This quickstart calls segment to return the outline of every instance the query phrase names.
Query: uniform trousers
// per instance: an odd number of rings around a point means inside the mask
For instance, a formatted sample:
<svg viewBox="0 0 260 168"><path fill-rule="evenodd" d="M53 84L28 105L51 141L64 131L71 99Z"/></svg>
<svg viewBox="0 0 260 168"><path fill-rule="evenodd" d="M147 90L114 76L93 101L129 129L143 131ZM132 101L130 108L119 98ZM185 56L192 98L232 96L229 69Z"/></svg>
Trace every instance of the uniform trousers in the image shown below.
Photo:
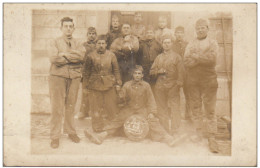
<svg viewBox="0 0 260 168"><path fill-rule="evenodd" d="M103 131L107 131L109 135L113 135L114 134L122 128L126 119L135 114L137 114L142 116L145 118L147 118L146 108L142 108L137 110L136 109L128 108L123 108L117 116L111 121L107 123L106 124L103 129ZM158 118L154 117L155 118L147 119L149 126L149 133L152 140L155 141L166 142L166 143L171 141L172 139L172 138L163 127L162 127Z"/></svg>
<svg viewBox="0 0 260 168"><path fill-rule="evenodd" d="M204 117L202 109L202 103L203 103L205 111L205 115L207 120L207 131L210 136L210 134L212 135L216 133L217 131L217 121L215 112L216 102L217 86L217 82L214 80L213 84L208 83L202 84L191 84L189 85L190 99L190 104L192 112L192 120L194 124L197 129L202 129L203 123L203 119Z"/></svg>
<svg viewBox="0 0 260 168"><path fill-rule="evenodd" d="M155 98L158 108L158 119L159 117L161 123L166 130L170 133L172 133L172 131L176 131L179 128L181 120L180 103L180 87L177 85L175 85L170 88L164 87L166 86L156 84L154 90Z"/></svg>
<svg viewBox="0 0 260 168"><path fill-rule="evenodd" d="M92 90L90 88L88 98L89 96L89 109L90 107L89 115L91 116L92 120L92 126L93 130L98 132L98 131L102 130L103 127L105 122L113 119L118 112L119 114L119 108L117 104L117 96L115 88L112 88L104 91Z"/></svg>
<svg viewBox="0 0 260 168"><path fill-rule="evenodd" d="M56 139L60 138L61 134L62 126L62 119L64 115L64 120L63 127L64 133L71 134L76 134L74 118L75 112L75 106L77 99L78 91L80 82L80 78L73 79L56 76L51 75L49 78L49 86L50 98L52 115L51 116L51 126L50 135L51 139ZM64 114L65 111L65 115Z"/></svg>

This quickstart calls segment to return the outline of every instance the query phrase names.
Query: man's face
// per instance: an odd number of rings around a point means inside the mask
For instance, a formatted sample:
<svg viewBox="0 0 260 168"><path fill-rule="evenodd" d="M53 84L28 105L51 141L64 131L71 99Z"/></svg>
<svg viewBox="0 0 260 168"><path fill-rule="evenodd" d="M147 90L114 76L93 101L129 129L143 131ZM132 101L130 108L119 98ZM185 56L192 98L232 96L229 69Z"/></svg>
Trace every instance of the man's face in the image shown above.
<svg viewBox="0 0 260 168"><path fill-rule="evenodd" d="M182 31L176 31L175 34L175 36L178 41L182 41L184 37L184 32Z"/></svg>
<svg viewBox="0 0 260 168"><path fill-rule="evenodd" d="M147 31L146 32L146 39L150 40L154 38L154 31L153 30L149 30Z"/></svg>
<svg viewBox="0 0 260 168"><path fill-rule="evenodd" d="M167 19L163 17L160 17L158 21L158 25L160 29L164 29L167 25Z"/></svg>
<svg viewBox="0 0 260 168"><path fill-rule="evenodd" d="M96 39L97 35L95 32L89 32L87 35L88 40L90 41L94 41Z"/></svg>
<svg viewBox="0 0 260 168"><path fill-rule="evenodd" d="M142 21L142 16L139 12L139 14L136 14L134 17L134 22L138 24L140 24Z"/></svg>
<svg viewBox="0 0 260 168"><path fill-rule="evenodd" d="M143 74L141 70L135 70L133 73L134 82L135 80L137 82L142 80L143 76Z"/></svg>
<svg viewBox="0 0 260 168"><path fill-rule="evenodd" d="M114 30L118 30L119 26L119 19L117 18L113 18L112 21L112 27Z"/></svg>
<svg viewBox="0 0 260 168"><path fill-rule="evenodd" d="M125 23L122 27L122 34L125 35L129 35L131 31L130 25L126 24Z"/></svg>
<svg viewBox="0 0 260 168"><path fill-rule="evenodd" d="M105 40L98 40L96 44L96 48L98 52L104 53L106 49L107 44Z"/></svg>
<svg viewBox="0 0 260 168"><path fill-rule="evenodd" d="M198 39L202 39L206 37L207 37L208 29L208 27L206 26L196 26L196 31L197 37Z"/></svg>
<svg viewBox="0 0 260 168"><path fill-rule="evenodd" d="M171 49L172 43L171 39L164 39L162 44L164 51L169 51Z"/></svg>
<svg viewBox="0 0 260 168"><path fill-rule="evenodd" d="M72 36L73 33L75 29L74 26L73 22L67 21L63 22L63 23L61 27L61 31L63 32L63 35L68 36Z"/></svg>

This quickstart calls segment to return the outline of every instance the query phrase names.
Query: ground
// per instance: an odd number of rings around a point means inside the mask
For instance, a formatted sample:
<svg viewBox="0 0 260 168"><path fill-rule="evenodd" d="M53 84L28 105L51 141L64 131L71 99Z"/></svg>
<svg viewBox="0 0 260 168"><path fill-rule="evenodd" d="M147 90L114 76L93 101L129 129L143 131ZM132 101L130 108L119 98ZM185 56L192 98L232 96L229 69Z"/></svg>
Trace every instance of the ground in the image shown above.
<svg viewBox="0 0 260 168"><path fill-rule="evenodd" d="M81 121L76 118L77 128L78 134L82 141L78 144L74 143L68 139L67 135L63 135L60 141L60 147L57 149L53 149L50 147L49 130L50 115L42 114L31 114L31 154L63 154L96 155L100 154L107 155L135 155L138 148L138 154L149 155L153 154L164 155L220 155L231 155L231 143L228 137L222 136L225 134L219 134L217 141L220 149L220 153L216 154L211 153L208 148L207 140L205 138L201 141L195 142L191 140L194 133L190 123L186 120L182 120L181 126L179 131L174 135L177 137L183 134L187 134L187 138L177 144L173 147L170 147L163 143L159 142L154 142L149 139L146 139L140 142L135 142L131 141L124 136L114 137L109 138L105 140L103 144L99 145L94 144L89 141L84 135L84 129L90 126L90 119L86 119Z"/></svg>

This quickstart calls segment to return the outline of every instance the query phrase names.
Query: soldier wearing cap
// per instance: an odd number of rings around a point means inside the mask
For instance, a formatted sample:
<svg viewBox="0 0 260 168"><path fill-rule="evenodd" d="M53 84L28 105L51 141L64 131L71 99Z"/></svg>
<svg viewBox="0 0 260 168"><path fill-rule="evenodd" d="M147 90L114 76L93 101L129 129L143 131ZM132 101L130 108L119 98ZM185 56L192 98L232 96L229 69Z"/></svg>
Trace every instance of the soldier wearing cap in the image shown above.
<svg viewBox="0 0 260 168"><path fill-rule="evenodd" d="M174 34L172 30L168 28L167 27L167 17L162 15L160 17L159 15L158 22L158 28L155 32L155 38L158 42L162 44L162 39L164 36L168 36L172 38L173 40L174 38Z"/></svg>
<svg viewBox="0 0 260 168"><path fill-rule="evenodd" d="M161 53L162 53L162 47L160 43L156 40L155 39L154 32L154 28L150 25L148 26L147 27L145 36L145 40L140 42L140 46L137 59L137 64L142 66L144 69L144 73L143 71L144 76L144 80L150 84L153 90L154 83L155 85L155 80L150 77L150 70L153 63L156 57Z"/></svg>
<svg viewBox="0 0 260 168"><path fill-rule="evenodd" d="M77 98L78 91L81 78L81 71L84 55L84 48L80 42L72 37L72 35L75 29L73 19L66 17L61 20L61 30L63 34L62 36L52 41L48 47L48 51L50 56L51 68L50 67L49 85L52 115L51 116L51 128L50 132L51 142L51 147L55 148L59 147L59 140L61 136L62 124L62 120L65 110L65 114L63 130L73 142L78 143L80 142L80 140L76 133L74 120L75 106Z"/></svg>
<svg viewBox="0 0 260 168"><path fill-rule="evenodd" d="M131 25L127 23L123 23L125 24L122 24L122 36L114 40L110 48L111 51L114 52L117 57L118 62L120 69L122 80L124 84L127 81L131 80L132 76L132 72L131 72L135 66L136 62L137 53L139 49L139 42L137 37L131 34Z"/></svg>
<svg viewBox="0 0 260 168"><path fill-rule="evenodd" d="M142 80L143 76L143 68L140 66L136 66L133 72L133 80L126 82L120 92L120 97L127 103L122 109L118 116L113 120L109 122L104 126L103 131L98 133L94 133L91 129L86 129L85 134L92 142L97 144L101 144L105 138L109 135L113 135L123 126L125 121L132 115L138 115L146 119L147 119L149 125L151 138L155 141L159 141L164 142L171 146L175 145L177 141L179 141L186 136L177 137L179 138L174 138L168 134L166 130L160 125L159 119L155 117L157 113L157 109L153 94L150 85L146 82Z"/></svg>
<svg viewBox="0 0 260 168"><path fill-rule="evenodd" d="M179 26L175 28L175 41L173 41L173 45L172 47L173 51L174 51L179 54L182 58L183 59L186 47L188 43L184 40L184 27L180 26ZM190 120L191 114L189 103L189 96L187 84L186 79L186 73L184 76L183 90L185 98L185 119Z"/></svg>
<svg viewBox="0 0 260 168"><path fill-rule="evenodd" d="M114 40L121 36L121 29L119 19L117 15L113 15L111 21L111 25L110 30L107 34L107 39L108 43L107 45L107 49L110 49L110 47Z"/></svg>
<svg viewBox="0 0 260 168"><path fill-rule="evenodd" d="M83 47L84 46L86 50L85 54L83 67L82 70L82 76L85 76L86 71L85 66L86 68L85 62L86 64L86 59L89 53L90 53L95 50L96 46L96 40L97 36L96 29L94 27L90 27L88 28L87 37L87 42L83 43ZM86 81L83 77L82 79L82 89L83 87L82 92L81 106L80 111L78 115L79 120L80 119L84 119L84 118L89 116L88 111L89 113L89 106L88 90L86 88Z"/></svg>
<svg viewBox="0 0 260 168"><path fill-rule="evenodd" d="M145 36L145 27L142 23L143 19L142 14L141 12L135 12L134 19L134 23L132 27L132 34L136 36L139 40L140 42L140 40L144 40Z"/></svg>
<svg viewBox="0 0 260 168"><path fill-rule="evenodd" d="M203 120L202 103L203 103L206 115L207 121L207 127L209 147L212 152L218 152L218 148L217 144L215 140L215 134L217 131L217 123L215 111L216 101L216 95L218 86L216 70L215 69L218 52L218 45L216 41L209 38L208 33L209 29L207 20L203 19L198 19L195 26L197 38L189 42L185 52L184 59L184 63L187 70L187 80L189 88L190 98L190 104L192 112L192 119L198 133L199 137L202 137L201 134Z"/></svg>
<svg viewBox="0 0 260 168"><path fill-rule="evenodd" d="M96 45L96 50L87 55L86 63L84 65L86 70L83 77L86 81L86 87L89 91L88 98L89 96L89 113L92 119L92 126L95 131L99 131L103 128L104 124L107 120L112 120L119 111L119 109L116 102L117 98L115 87L118 85L121 86L122 84L117 59L113 52L106 49L107 45L106 39L106 35L98 35Z"/></svg>
<svg viewBox="0 0 260 168"><path fill-rule="evenodd" d="M155 97L158 107L158 116L161 122L165 129L170 133L174 133L179 128L181 120L180 107L180 88L183 84L183 77L184 69L182 59L180 55L172 51L172 40L171 36L165 36L162 41L163 53L159 54L155 59L150 71L150 75L156 78L156 82L154 90Z"/></svg>

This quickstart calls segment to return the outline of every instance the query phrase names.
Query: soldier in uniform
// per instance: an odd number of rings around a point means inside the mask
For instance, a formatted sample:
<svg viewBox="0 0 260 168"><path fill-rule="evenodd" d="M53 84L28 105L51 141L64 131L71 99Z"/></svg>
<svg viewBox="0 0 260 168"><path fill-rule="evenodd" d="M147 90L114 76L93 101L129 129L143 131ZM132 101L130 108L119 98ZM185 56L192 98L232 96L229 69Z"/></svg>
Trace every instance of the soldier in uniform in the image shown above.
<svg viewBox="0 0 260 168"><path fill-rule="evenodd" d="M132 27L132 34L136 36L137 38L138 36L139 41L142 40L144 40L145 36L145 27L142 23L143 19L142 17L142 13L140 12L135 12L134 19L134 25Z"/></svg>
<svg viewBox="0 0 260 168"><path fill-rule="evenodd" d="M54 40L49 46L48 50L50 57L51 64L49 81L49 85L51 106L52 115L51 116L51 129L50 133L51 141L51 148L59 148L59 139L61 135L62 125L62 120L65 110L65 114L63 130L73 142L78 143L80 142L80 138L77 136L75 128L74 117L75 111L74 111L77 98L78 90L81 78L81 72L82 64L84 56L84 48L80 42L72 37L75 28L74 27L73 19L66 17L61 20L61 30L63 34L62 36Z"/></svg>
<svg viewBox="0 0 260 168"><path fill-rule="evenodd" d="M173 41L174 37L174 34L172 30L168 28L167 27L167 17L165 16L159 16L158 21L158 28L155 32L155 38L158 42L162 44L162 39L164 36L168 36L172 38Z"/></svg>
<svg viewBox="0 0 260 168"><path fill-rule="evenodd" d="M110 49L111 44L112 44L115 39L121 36L121 32L119 19L117 15L113 15L111 21L111 26L110 30L107 34L107 49Z"/></svg>
<svg viewBox="0 0 260 168"><path fill-rule="evenodd" d="M107 120L112 120L119 111L117 104L117 97L115 87L117 85L121 86L122 84L117 60L115 54L105 48L107 47L106 36L104 35L98 35L96 45L96 50L87 55L86 63L84 68L86 69L85 73L83 77L86 81L86 87L89 91L89 106L90 110L89 112L92 119L92 126L95 131L98 131L103 128L104 124Z"/></svg>
<svg viewBox="0 0 260 168"><path fill-rule="evenodd" d="M173 51L172 50L172 40L171 36L167 36L163 38L163 53L162 53L156 57L150 71L150 75L155 77L157 79L154 90L155 96L156 101L158 106L158 116L161 122L165 129L170 133L174 133L179 128L181 120L180 107L180 88L183 83L183 78L184 68L181 56Z"/></svg>
<svg viewBox="0 0 260 168"><path fill-rule="evenodd" d="M131 35L131 28L130 24L126 23L122 25L122 36L116 39L115 39L110 48L111 51L114 52L117 57L118 62L120 69L122 80L124 84L127 81L131 80L132 77L131 72L134 67L136 63L137 51L138 53L139 47L139 43L138 38L133 35Z"/></svg>
<svg viewBox="0 0 260 168"><path fill-rule="evenodd" d="M172 47L173 51L174 51L179 54L182 58L183 60L184 56L185 50L188 43L185 41L184 40L184 27L180 26L177 26L175 30L175 41L173 41L173 45ZM185 119L190 120L191 114L189 103L189 95L188 88L186 80L186 74L184 74L183 92L185 97Z"/></svg>
<svg viewBox="0 0 260 168"><path fill-rule="evenodd" d="M90 27L88 28L87 37L88 38L87 42L83 43L83 47L84 46L86 50L85 54L83 67L82 70L82 76L85 76L86 70L86 65L84 65L86 63L86 59L89 53L90 53L95 50L96 46L96 39L97 35L96 30L94 27ZM78 116L79 119L84 119L84 118L89 116L89 104L88 91L86 87L86 81L83 77L82 80L82 96L80 112Z"/></svg>
<svg viewBox="0 0 260 168"><path fill-rule="evenodd" d="M143 75L144 73L144 77L143 79L151 85L152 89L153 89L155 82L155 80L150 78L150 70L153 63L155 59L162 51L163 50L161 45L154 37L154 29L150 24L147 28L145 37L146 37L145 41L141 41L137 59L137 64L142 66L144 70Z"/></svg>
<svg viewBox="0 0 260 168"><path fill-rule="evenodd" d="M121 111L117 117L106 125L102 131L98 133L94 133L91 129L86 129L85 134L92 142L97 144L101 144L105 138L109 135L114 135L116 131L117 131L123 126L126 119L132 115L137 114L147 119L149 124L150 132L151 139L155 141L160 141L166 143L170 146L175 145L177 141L179 141L186 136L182 136L178 138L174 138L170 135L167 132L160 124L159 119L155 117L157 113L157 109L153 94L150 85L146 82L142 80L143 75L142 71L143 71L142 67L137 65L133 73L133 80L126 82L121 90L120 97L126 101L126 104Z"/></svg>
<svg viewBox="0 0 260 168"><path fill-rule="evenodd" d="M218 45L216 41L211 39L207 36L209 29L207 20L200 19L197 20L195 28L196 28L197 38L189 42L185 52L184 59L184 63L187 70L187 80L189 88L190 98L190 104L192 112L192 119L198 134L202 138L201 133L203 120L202 103L203 103L207 120L207 125L208 139L209 147L211 152L218 152L218 148L217 144L215 140L215 134L217 131L217 123L215 111L216 101L216 96L218 85L217 80L217 76L215 68L218 51Z"/></svg>

